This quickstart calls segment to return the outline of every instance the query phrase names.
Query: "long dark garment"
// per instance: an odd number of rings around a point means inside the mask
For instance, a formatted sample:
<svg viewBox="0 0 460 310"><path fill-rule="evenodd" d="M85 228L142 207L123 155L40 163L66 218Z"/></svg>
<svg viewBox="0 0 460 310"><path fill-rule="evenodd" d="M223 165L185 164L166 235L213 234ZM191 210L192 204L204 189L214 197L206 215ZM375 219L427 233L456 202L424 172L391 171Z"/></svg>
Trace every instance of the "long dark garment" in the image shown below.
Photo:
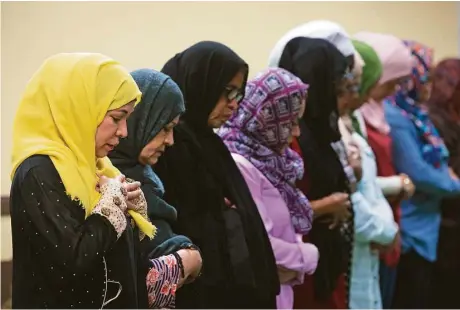
<svg viewBox="0 0 460 310"><path fill-rule="evenodd" d="M460 59L446 59L439 63L434 72L433 79L433 87L432 96L429 102L430 117L438 130L450 154L449 159L449 165L457 175L460 175ZM441 206L442 217L436 263L435 262L433 307L449 309L460 309L460 298L458 298L458 290L460 279L460 198L443 199Z"/></svg>
<svg viewBox="0 0 460 310"><path fill-rule="evenodd" d="M178 84L184 95L187 110L175 130L175 143L161 158L154 168L165 185L165 200L178 210L178 221L173 226L173 230L190 238L201 249L203 260L202 275L193 283L178 290L176 306L180 308L276 308L276 296L279 291L279 284L274 256L264 225L244 179L225 145L207 124L208 117L224 91L226 86L239 71L247 72L248 68L244 61L227 47L215 42L200 42L169 60L162 70ZM230 208L225 204L225 197L235 205L236 209Z"/></svg>
<svg viewBox="0 0 460 310"><path fill-rule="evenodd" d="M148 308L146 277L149 268L148 261L143 262L138 258L139 236L137 229L132 229L130 224L118 240L116 232L108 220L100 215L91 215L85 221L85 210L77 203L68 197L58 173L49 157L37 155L27 159L17 168L11 191L11 213L13 244L13 291L12 300L13 308L101 308L104 302L114 299L103 308Z"/></svg>
<svg viewBox="0 0 460 310"><path fill-rule="evenodd" d="M415 251L412 250L401 255L398 267L397 274L398 279L396 283L395 293L392 306L393 309L428 309L432 308L433 284L434 263L426 260Z"/></svg>
<svg viewBox="0 0 460 310"><path fill-rule="evenodd" d="M350 192L348 181L338 153L335 149L340 143L341 138L338 126L337 94L338 84L344 75L348 64L345 57L339 52L335 46L325 40L305 38L294 38L286 46L281 57L279 66L293 73L310 86L303 119L300 123L301 127L301 134L298 141L305 165L305 176L308 186L299 185L311 201L321 199L335 192ZM353 240L353 217L344 226L329 230L330 221L325 223L325 217L316 219L307 239L318 247L320 254L319 264L314 275L314 297L321 302L326 303L331 299L340 276L345 274L345 291L345 299L343 303L347 305L348 295L348 282ZM296 289L296 306L303 308L311 307L316 308L315 302L311 300L305 300L306 293L302 293L302 286ZM349 212L353 213L352 207Z"/></svg>

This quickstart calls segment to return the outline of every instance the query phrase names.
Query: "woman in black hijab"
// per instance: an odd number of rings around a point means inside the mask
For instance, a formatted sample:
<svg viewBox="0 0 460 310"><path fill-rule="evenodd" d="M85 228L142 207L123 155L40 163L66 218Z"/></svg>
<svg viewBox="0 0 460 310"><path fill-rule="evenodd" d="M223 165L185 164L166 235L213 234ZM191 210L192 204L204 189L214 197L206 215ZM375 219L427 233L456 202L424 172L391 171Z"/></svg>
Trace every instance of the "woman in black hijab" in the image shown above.
<svg viewBox="0 0 460 310"><path fill-rule="evenodd" d="M244 91L248 73L248 65L230 49L220 43L205 41L196 44L175 56L166 63L162 71L170 76L179 86L184 96L186 111L175 131L175 144L164 153L155 169L165 185L165 200L176 207L178 214L178 220L174 227L176 232L188 236L201 249L203 257L203 266L202 275L193 283L178 291L176 306L180 308L276 308L276 296L279 291L279 284L273 252L264 226L248 188L244 180L225 145L212 130L221 126L233 113L244 96Z"/></svg>
<svg viewBox="0 0 460 310"><path fill-rule="evenodd" d="M348 65L347 60L334 45L322 39L302 38L294 38L286 46L281 57L279 66L293 73L309 86L309 92L306 104L306 110L300 123L301 134L298 140L294 141L292 147L302 155L305 165L304 179L298 184L312 203L316 218L312 229L307 238L319 248L320 256L318 267L313 277L313 286L311 281L305 281L304 285L296 287L295 308L348 308L348 280L346 276L349 266L352 250L353 220L348 217L353 212L349 198L350 190L348 172L352 173L348 164L347 158L338 127L338 115L337 94ZM331 228L331 224L338 220L338 224Z"/></svg>

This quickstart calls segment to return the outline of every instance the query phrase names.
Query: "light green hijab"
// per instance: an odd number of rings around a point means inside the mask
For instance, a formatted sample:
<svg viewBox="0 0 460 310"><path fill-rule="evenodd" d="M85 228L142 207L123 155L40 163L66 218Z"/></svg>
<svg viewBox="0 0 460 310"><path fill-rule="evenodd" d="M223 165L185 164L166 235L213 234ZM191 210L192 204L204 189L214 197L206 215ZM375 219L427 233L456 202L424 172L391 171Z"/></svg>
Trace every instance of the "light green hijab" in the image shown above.
<svg viewBox="0 0 460 310"><path fill-rule="evenodd" d="M360 55L365 63L362 72L360 90L360 96L364 97L369 91L379 80L382 74L382 64L377 54L372 47L365 43L357 40L351 40L356 50Z"/></svg>

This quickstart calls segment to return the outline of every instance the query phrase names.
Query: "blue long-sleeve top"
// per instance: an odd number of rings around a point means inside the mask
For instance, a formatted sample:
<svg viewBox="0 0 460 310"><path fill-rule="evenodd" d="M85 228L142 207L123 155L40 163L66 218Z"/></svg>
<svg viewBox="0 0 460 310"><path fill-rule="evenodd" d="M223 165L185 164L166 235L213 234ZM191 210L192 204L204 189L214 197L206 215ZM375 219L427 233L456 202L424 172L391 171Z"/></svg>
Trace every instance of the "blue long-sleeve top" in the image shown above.
<svg viewBox="0 0 460 310"><path fill-rule="evenodd" d="M401 225L402 247L403 253L412 250L416 251L419 255L431 262L436 261L439 232L441 218L440 209L441 200L446 197L460 195L460 182L452 179L449 173L447 163L443 164L437 169L423 159L421 150L424 142L419 135L413 122L402 114L400 109L387 102L385 102L385 115L391 129L393 162L398 173L405 173L410 177L416 188L415 193L411 199L401 202Z"/></svg>

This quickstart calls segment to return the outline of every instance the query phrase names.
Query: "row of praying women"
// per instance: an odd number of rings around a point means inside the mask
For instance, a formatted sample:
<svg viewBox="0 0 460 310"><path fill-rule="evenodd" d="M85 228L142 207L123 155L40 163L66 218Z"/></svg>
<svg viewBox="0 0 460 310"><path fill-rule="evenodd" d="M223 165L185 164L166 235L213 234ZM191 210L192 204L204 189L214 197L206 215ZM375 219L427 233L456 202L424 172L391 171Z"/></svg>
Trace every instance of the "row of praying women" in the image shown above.
<svg viewBox="0 0 460 310"><path fill-rule="evenodd" d="M28 83L18 108L13 129L11 208L13 247L13 308L141 308L328 309L460 307L455 294L456 281L460 275L460 180L460 59L446 59L434 68L432 48L388 34L361 32L351 36L337 23L319 20L295 27L277 42L269 57L269 67L248 80L250 66L226 45L209 41L200 42L173 56L160 71L141 69L130 73L116 61L103 55L78 53L59 54L48 58Z"/></svg>

